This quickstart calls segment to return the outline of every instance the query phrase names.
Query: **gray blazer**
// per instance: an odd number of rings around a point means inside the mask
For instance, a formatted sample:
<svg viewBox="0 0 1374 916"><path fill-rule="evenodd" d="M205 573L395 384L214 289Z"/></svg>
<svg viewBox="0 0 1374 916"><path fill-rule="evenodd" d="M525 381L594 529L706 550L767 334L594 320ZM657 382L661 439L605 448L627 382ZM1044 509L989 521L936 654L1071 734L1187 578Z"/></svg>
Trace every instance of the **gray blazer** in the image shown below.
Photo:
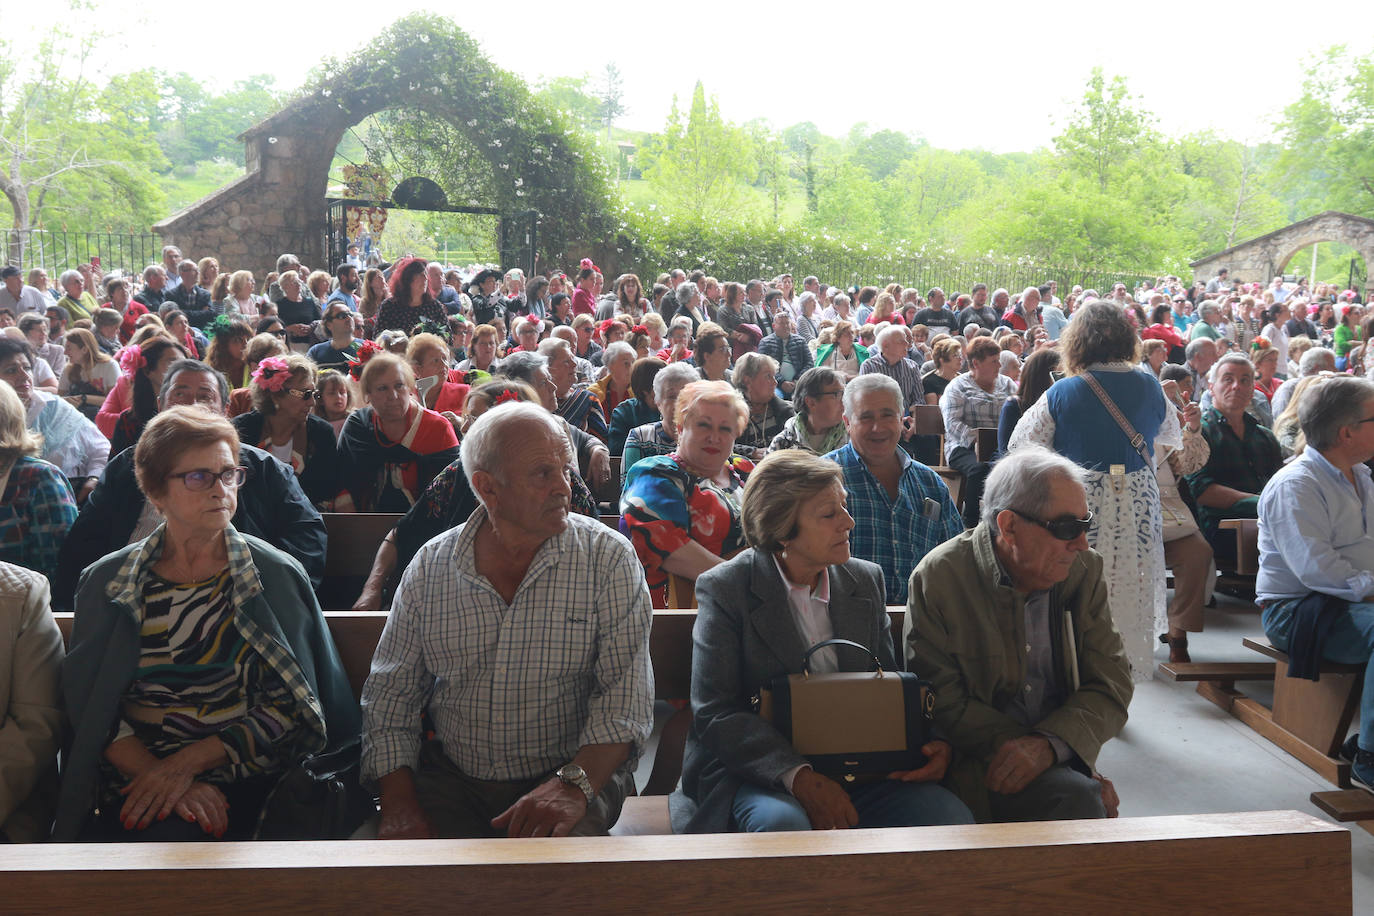
<svg viewBox="0 0 1374 916"><path fill-rule="evenodd" d="M693 719L685 750L681 788L670 797L673 830L680 833L729 832L733 798L744 782L782 791L782 774L806 761L777 730L753 713L749 699L774 678L801 672L806 645L795 623L784 585L770 554L750 548L702 575L697 581L698 614L694 629L691 698ZM830 617L834 635L870 647L887 669L897 670L886 607L882 572L876 564L853 558L842 566L829 567ZM871 658L855 649L836 647L840 670L871 669Z"/></svg>

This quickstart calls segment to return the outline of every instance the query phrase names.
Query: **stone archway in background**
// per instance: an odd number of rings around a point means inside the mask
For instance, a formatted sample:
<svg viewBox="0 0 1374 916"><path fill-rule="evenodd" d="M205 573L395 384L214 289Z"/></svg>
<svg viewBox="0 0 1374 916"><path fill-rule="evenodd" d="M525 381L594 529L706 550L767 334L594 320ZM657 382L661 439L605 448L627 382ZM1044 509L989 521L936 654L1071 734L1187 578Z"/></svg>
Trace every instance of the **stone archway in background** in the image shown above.
<svg viewBox="0 0 1374 916"><path fill-rule="evenodd" d="M1371 272L1368 279L1365 300L1374 288L1374 220L1336 211L1327 211L1265 235L1243 242L1190 264L1197 279L1210 279L1222 267L1228 268L1232 281L1269 283L1273 277L1282 273L1297 252L1317 242L1339 242L1357 250Z"/></svg>
<svg viewBox="0 0 1374 916"><path fill-rule="evenodd" d="M259 277L274 269L277 255L291 251L312 267L332 269L325 261L325 196L330 166L345 131L369 116L388 109L412 108L446 120L460 130L492 167L499 200L480 202L510 215L533 209L540 214L540 255L561 262L570 244L595 251L615 250L610 190L605 167L588 141L570 127L562 114L535 100L521 80L493 66L471 38L449 20L419 13L397 21L345 63L331 62L297 100L239 136L245 145L247 171L243 177L153 227L168 244L176 244L190 256L215 255L226 268L251 270Z"/></svg>

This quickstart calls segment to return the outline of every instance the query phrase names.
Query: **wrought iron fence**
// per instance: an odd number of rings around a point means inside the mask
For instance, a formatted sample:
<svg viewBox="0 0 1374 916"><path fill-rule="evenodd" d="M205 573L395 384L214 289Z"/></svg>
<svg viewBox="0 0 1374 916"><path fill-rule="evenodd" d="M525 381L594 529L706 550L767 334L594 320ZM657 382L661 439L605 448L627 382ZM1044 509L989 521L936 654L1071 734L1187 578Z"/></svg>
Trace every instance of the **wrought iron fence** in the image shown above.
<svg viewBox="0 0 1374 916"><path fill-rule="evenodd" d="M160 236L150 233L111 233L0 229L4 263L22 268L25 272L36 267L42 267L53 281L64 271L98 258L100 271L106 275L118 270L128 274L139 274L148 264L160 263L163 244Z"/></svg>

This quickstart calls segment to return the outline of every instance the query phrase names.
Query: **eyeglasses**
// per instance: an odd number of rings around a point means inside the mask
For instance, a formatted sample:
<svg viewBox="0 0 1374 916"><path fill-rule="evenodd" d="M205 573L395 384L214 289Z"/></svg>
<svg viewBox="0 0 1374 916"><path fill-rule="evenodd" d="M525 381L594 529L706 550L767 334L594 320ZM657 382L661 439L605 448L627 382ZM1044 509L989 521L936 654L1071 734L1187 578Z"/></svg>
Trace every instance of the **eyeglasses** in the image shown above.
<svg viewBox="0 0 1374 916"><path fill-rule="evenodd" d="M237 489L244 483L247 473L247 469L243 467L234 467L220 472L216 472L206 469L199 469L177 474L168 475L173 479L181 479L187 489L193 491L203 491L211 488L216 480L220 482L228 489Z"/></svg>
<svg viewBox="0 0 1374 916"><path fill-rule="evenodd" d="M1094 514L1089 510L1087 517L1081 519L1069 517L1056 519L1048 521L1042 520L1013 509L1016 515L1045 529L1054 537L1062 541L1071 541L1088 531L1094 518Z"/></svg>
<svg viewBox="0 0 1374 916"><path fill-rule="evenodd" d="M301 389L288 388L283 391L287 395L301 401L309 400L315 397L317 393L317 389L313 388Z"/></svg>

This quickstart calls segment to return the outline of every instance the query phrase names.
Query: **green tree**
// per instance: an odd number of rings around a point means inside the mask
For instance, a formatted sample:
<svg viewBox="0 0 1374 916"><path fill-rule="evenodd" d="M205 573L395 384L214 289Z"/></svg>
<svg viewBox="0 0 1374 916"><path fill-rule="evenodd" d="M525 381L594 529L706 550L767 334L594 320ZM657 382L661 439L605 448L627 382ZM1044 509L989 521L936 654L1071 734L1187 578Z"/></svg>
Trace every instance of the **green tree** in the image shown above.
<svg viewBox="0 0 1374 916"><path fill-rule="evenodd" d="M918 147L909 137L897 131L885 129L871 134L857 144L852 154L855 162L867 170L872 178L880 181L892 175L908 157L912 155Z"/></svg>
<svg viewBox="0 0 1374 916"><path fill-rule="evenodd" d="M543 79L535 84L534 95L566 113L578 127L588 131L596 129L602 123L602 100L590 90L590 75L584 74L578 77L558 77L551 79Z"/></svg>
<svg viewBox="0 0 1374 916"><path fill-rule="evenodd" d="M11 224L17 229L40 228L142 230L155 218L161 205L161 194L150 175L167 167L147 125L127 115L130 109L155 103L144 87L137 102L123 100L128 109L121 110L108 90L102 92L86 73L98 36L89 31L76 35L59 26L32 50L0 45L0 191L9 207ZM24 261L22 249L9 252L12 260Z"/></svg>
<svg viewBox="0 0 1374 916"><path fill-rule="evenodd" d="M1290 180L1305 186L1309 192L1301 199L1305 209L1339 209L1365 216L1374 216L1374 54L1355 58L1343 47L1319 60L1308 72L1301 97L1285 109L1283 123L1285 151L1280 162Z"/></svg>
<svg viewBox="0 0 1374 916"><path fill-rule="evenodd" d="M605 138L608 145L612 139L611 133L615 121L628 111L623 100L624 94L622 77L616 65L611 62L606 65L596 93L599 103L598 115L605 130Z"/></svg>
<svg viewBox="0 0 1374 916"><path fill-rule="evenodd" d="M1135 106L1124 79L1118 75L1108 85L1100 67L1094 67L1082 102L1065 130L1055 138L1055 147L1070 168L1095 179L1100 190L1105 192L1114 179L1131 169L1143 146L1154 141L1153 116Z"/></svg>
<svg viewBox="0 0 1374 916"><path fill-rule="evenodd" d="M653 165L646 170L646 176L670 215L700 222L710 218L726 218L733 222L741 214L747 199L745 182L752 178L751 171L756 166L750 141L744 131L725 120L714 97L708 97L701 82L696 82L692 102L685 119L675 96L664 133L654 138Z"/></svg>

